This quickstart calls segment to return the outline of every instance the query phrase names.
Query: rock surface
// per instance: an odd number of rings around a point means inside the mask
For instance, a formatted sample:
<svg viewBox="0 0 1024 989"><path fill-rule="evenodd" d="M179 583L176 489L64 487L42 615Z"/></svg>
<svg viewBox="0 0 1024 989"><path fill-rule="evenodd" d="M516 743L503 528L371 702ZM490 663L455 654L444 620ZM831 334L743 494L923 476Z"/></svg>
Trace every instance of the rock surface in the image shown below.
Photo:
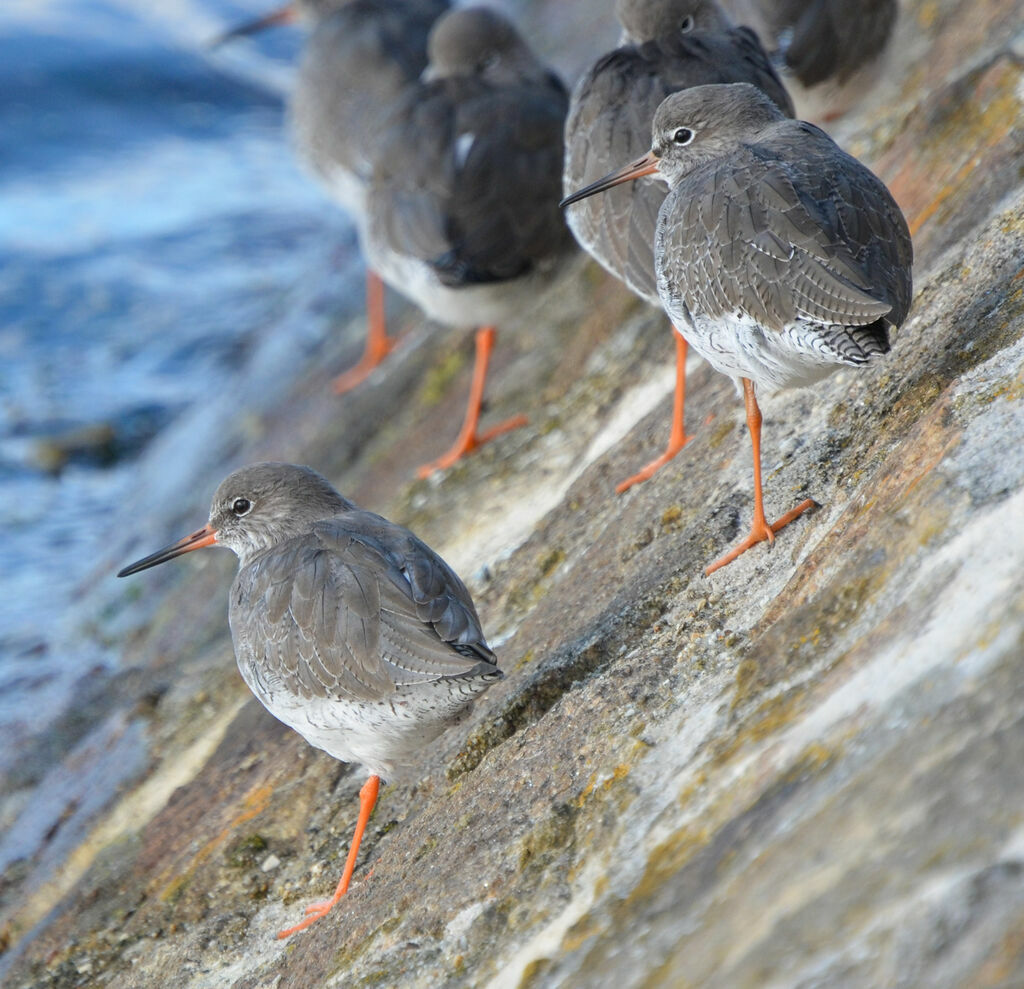
<svg viewBox="0 0 1024 989"><path fill-rule="evenodd" d="M124 659L118 675L82 689L82 704L53 737L24 754L26 778L44 778L4 827L26 830L23 856L4 863L0 979L20 987L598 986L1008 986L1024 984L1024 251L1024 10L1022 0L912 0L904 5L896 58L868 104L836 127L841 141L875 168L906 211L916 242L914 307L885 362L764 402L766 491L769 515L811 495L823 506L709 580L701 569L744 532L751 510L749 444L732 384L695 362L688 403L693 443L653 481L616 497L613 485L659 451L669 423L672 347L665 321L582 261L563 290L499 339L489 415L527 411L532 422L433 482L411 482L414 465L438 453L456 428L469 375L470 336L427 328L402 309L407 338L386 371L340 402L328 382L358 351L359 320L318 351L273 413L247 421L229 456L159 524L168 539L202 523L212 490L230 466L263 458L311 463L357 501L411 526L467 577L508 679L486 692L467 721L441 738L415 776L384 788L349 896L326 921L282 944L272 936L335 885L356 815L360 775L309 748L250 699L234 667L225 614L233 557L204 553L115 588L116 600L82 632L116 641ZM525 14L574 68L615 33L605 23L582 35L560 0L535 3ZM76 782L94 750L117 753L120 773L101 801ZM47 799L63 801L45 834L25 827ZM116 546L97 583L133 555Z"/></svg>

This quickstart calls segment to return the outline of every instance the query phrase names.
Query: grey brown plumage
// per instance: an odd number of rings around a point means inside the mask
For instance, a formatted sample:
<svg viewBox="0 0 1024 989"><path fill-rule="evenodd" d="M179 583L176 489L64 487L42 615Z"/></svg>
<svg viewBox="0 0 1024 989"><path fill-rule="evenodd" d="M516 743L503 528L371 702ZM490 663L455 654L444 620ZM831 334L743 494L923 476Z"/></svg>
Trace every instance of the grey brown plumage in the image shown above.
<svg viewBox="0 0 1024 989"><path fill-rule="evenodd" d="M771 388L806 385L844 364L861 364L888 349L888 329L903 322L910 305L912 248L905 219L883 183L812 124L787 119L755 89L692 90L690 99L670 98L655 116L655 152L673 188L659 218L655 251L659 259L659 292L666 309L688 318L695 328L690 343L720 371ZM684 126L696 134L690 146L674 147L670 136Z"/></svg>
<svg viewBox="0 0 1024 989"><path fill-rule="evenodd" d="M463 583L442 560L406 529L352 505L330 518L314 523L309 533L289 539L241 567L232 590L229 618L240 665L264 703L273 711L280 695L291 703L315 698L341 702L377 702L385 698L398 703L421 687L468 681L452 691L461 694L497 675L493 652L487 647L473 603ZM339 758L360 761L381 773L391 768L385 759L349 752L343 739L318 738L314 743Z"/></svg>
<svg viewBox="0 0 1024 989"><path fill-rule="evenodd" d="M652 152L568 198L569 202L657 170L667 181L671 190L660 210L655 242L659 295L666 311L697 351L719 370L742 381L754 452L756 509L750 536L707 570L712 572L761 540L773 540L775 532L813 504L809 500L769 527L764 516L760 475L760 416L754 389L810 385L842 365L858 366L889 350L888 330L901 324L908 313L912 291L912 244L904 216L883 183L814 125L787 119L763 93L747 83L698 87L669 96L654 115Z"/></svg>
<svg viewBox="0 0 1024 989"><path fill-rule="evenodd" d="M405 91L419 79L427 64L427 39L433 23L449 8L448 0L321 0L310 12L313 29L303 53L290 110L291 131L302 158L332 196L351 213L365 254L366 203L372 166L387 113ZM386 329L382 286L370 263L367 278L368 337L361 361L334 380L334 391L344 393L359 385L395 346Z"/></svg>
<svg viewBox="0 0 1024 989"><path fill-rule="evenodd" d="M375 173L376 230L392 249L429 265L440 284L450 288L507 281L521 277L549 262L570 241L563 218L556 212L562 156L560 143L568 97L557 79L494 87L485 80L470 75L427 82L407 97L393 119Z"/></svg>
<svg viewBox="0 0 1024 989"><path fill-rule="evenodd" d="M372 165L385 118L402 93L418 80L427 65L427 40L434 21L449 8L449 0L296 0L270 14L225 34L217 43L299 17L309 25L310 33L301 58L289 110L290 127L299 156L332 197L348 211L356 227L365 255L366 203ZM334 390L341 394L359 385L395 346L386 329L383 286L371 267L367 273L367 341L361 361L334 380Z"/></svg>
<svg viewBox="0 0 1024 989"><path fill-rule="evenodd" d="M362 224L367 187L384 117L406 89L417 81L427 65L427 39L432 25L449 7L448 0L339 0L310 11L311 32L302 54L290 110L291 126L300 154L324 185Z"/></svg>
<svg viewBox="0 0 1024 989"><path fill-rule="evenodd" d="M407 529L352 504L312 469L268 462L244 468L227 477L214 495L208 524L190 536L121 570L124 577L206 545L223 544L238 554L239 568L230 592L229 621L238 666L247 685L273 715L335 758L364 764L371 776L361 795L360 820L341 881L332 900L310 908L310 919L282 933L285 937L328 912L346 891L381 777L420 758L424 748L462 715L472 698L502 676L484 636L470 593L449 565Z"/></svg>
<svg viewBox="0 0 1024 989"><path fill-rule="evenodd" d="M432 65L432 75L407 92L390 115L372 175L370 248L387 280L409 295L433 318L454 324L496 322L517 294L517 286L505 284L551 268L571 247L571 238L557 205L563 156L562 135L569 97L559 79L537 62L518 36L494 42L494 54L474 47L488 43L486 30L465 41L473 45L447 65ZM451 13L436 26L440 38L458 22L480 18L496 31L512 27L495 13L471 8ZM518 59L507 73L489 59ZM492 285L485 293L472 293L472 286Z"/></svg>

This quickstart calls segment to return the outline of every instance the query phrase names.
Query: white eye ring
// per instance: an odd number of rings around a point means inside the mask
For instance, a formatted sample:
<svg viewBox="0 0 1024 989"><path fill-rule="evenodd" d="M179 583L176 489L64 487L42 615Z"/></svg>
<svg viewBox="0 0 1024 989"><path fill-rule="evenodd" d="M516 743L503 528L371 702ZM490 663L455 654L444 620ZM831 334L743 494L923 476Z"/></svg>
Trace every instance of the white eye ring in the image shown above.
<svg viewBox="0 0 1024 989"><path fill-rule="evenodd" d="M687 145L693 141L695 134L690 128L679 128L673 133L672 138L673 142L678 145L683 146Z"/></svg>
<svg viewBox="0 0 1024 989"><path fill-rule="evenodd" d="M252 502L248 499L239 497L234 500L231 507L231 511L238 517L242 517L248 514L252 508Z"/></svg>
<svg viewBox="0 0 1024 989"><path fill-rule="evenodd" d="M679 28L681 33L685 34L690 32L694 29L695 23L694 17L691 15L687 15L680 23Z"/></svg>

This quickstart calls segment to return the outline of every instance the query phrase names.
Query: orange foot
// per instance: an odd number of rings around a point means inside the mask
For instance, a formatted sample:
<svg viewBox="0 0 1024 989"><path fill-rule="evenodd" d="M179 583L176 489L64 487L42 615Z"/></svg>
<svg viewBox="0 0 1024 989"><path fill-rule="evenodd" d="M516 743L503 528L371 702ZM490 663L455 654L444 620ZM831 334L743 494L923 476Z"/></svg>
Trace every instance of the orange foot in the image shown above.
<svg viewBox="0 0 1024 989"><path fill-rule="evenodd" d="M330 900L313 903L305 909L306 919L294 926L280 931L276 934L277 939L284 939L310 926L328 913L342 897L338 896Z"/></svg>
<svg viewBox="0 0 1024 989"><path fill-rule="evenodd" d="M451 449L439 458L418 468L417 475L420 479L425 479L437 471L445 469L453 465L466 455L496 437L500 435L529 424L526 415L517 415L481 433L477 433L475 429L468 435L460 435Z"/></svg>
<svg viewBox="0 0 1024 989"><path fill-rule="evenodd" d="M663 466L672 460L686 445L694 437L691 435L685 435L679 440L672 439L663 454L648 464L637 473L616 485L616 492L621 493L634 485L648 480Z"/></svg>
<svg viewBox="0 0 1024 989"><path fill-rule="evenodd" d="M395 341L389 337L379 341L368 341L363 356L355 366L335 378L332 383L332 388L335 394L344 394L362 383L395 347Z"/></svg>
<svg viewBox="0 0 1024 989"><path fill-rule="evenodd" d="M741 555L759 542L766 541L770 544L774 542L775 534L806 511L818 505L813 499L808 499L770 525L763 521L755 518L748 536L740 543L726 554L706 568L705 574L709 575L732 562Z"/></svg>

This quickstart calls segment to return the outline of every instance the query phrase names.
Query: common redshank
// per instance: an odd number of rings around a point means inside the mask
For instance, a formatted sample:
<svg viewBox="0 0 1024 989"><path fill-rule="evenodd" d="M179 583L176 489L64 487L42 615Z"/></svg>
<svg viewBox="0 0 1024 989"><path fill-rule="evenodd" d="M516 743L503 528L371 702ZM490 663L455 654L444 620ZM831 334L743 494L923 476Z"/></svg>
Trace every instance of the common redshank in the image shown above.
<svg viewBox="0 0 1024 989"><path fill-rule="evenodd" d="M617 13L623 29L623 45L598 59L574 87L566 127L566 152L563 187L566 194L593 181L619 163L637 157L650 146L651 123L658 106L671 93L702 84L748 82L761 88L790 117L793 105L752 30L733 26L715 0L618 0ZM658 211L667 194L667 186L654 175L576 204L566 212L569 225L582 247L641 298L660 308L652 247ZM676 346L676 382L672 426L665 452L616 487L620 492L651 477L690 441L684 426L686 339L681 333L673 333Z"/></svg>
<svg viewBox="0 0 1024 989"><path fill-rule="evenodd" d="M657 171L671 188L659 214L654 248L659 296L669 316L706 360L742 385L753 449L755 506L751 533L737 547L707 568L709 574L775 533L814 504L809 498L770 526L764 515L760 465L761 417L754 390L812 385L841 366L861 367L889 350L889 329L900 326L908 312L912 290L912 245L905 218L882 181L812 124L787 118L767 96L749 84L699 86L667 97L654 116L652 151L566 199L567 203Z"/></svg>
<svg viewBox="0 0 1024 989"><path fill-rule="evenodd" d="M849 110L881 77L899 13L897 0L722 0L738 22L750 25L768 50L774 53L792 89L798 112L808 119L826 121L833 120Z"/></svg>
<svg viewBox="0 0 1024 989"><path fill-rule="evenodd" d="M366 200L372 160L385 116L403 92L420 77L427 64L427 38L432 25L449 7L449 0L299 0L219 37L215 44L298 18L311 28L302 56L290 105L290 127L299 156L330 195L349 212L364 243ZM355 366L334 379L334 391L344 393L359 385L393 348L395 342L387 335L382 281L372 270L368 270L366 293L368 332L363 356Z"/></svg>
<svg viewBox="0 0 1024 989"><path fill-rule="evenodd" d="M324 916L347 892L362 838L384 775L411 762L465 711L472 698L502 676L483 634L471 596L451 567L407 529L359 507L337 493L323 477L309 468L279 463L258 463L233 472L217 489L206 526L118 572L122 578L205 546L224 545L237 554L240 564L230 592L229 621L238 666L247 685L269 712L333 757L366 766L370 776L361 790L358 820L342 876L331 899L310 906L304 921L279 933L283 939Z"/></svg>
<svg viewBox="0 0 1024 989"><path fill-rule="evenodd" d="M487 370L497 325L521 313L559 276L575 245L557 204L561 191L563 128L569 97L559 79L536 57L507 18L487 8L461 8L444 15L434 26L428 42L429 65L421 83L408 90L388 119L373 170L368 201L368 253L372 264L389 284L416 302L430 318L451 325L476 326L476 360L472 389L463 427L454 446L441 458L420 468L420 477L449 466L492 437L526 423L520 415L482 433L477 430Z"/></svg>

